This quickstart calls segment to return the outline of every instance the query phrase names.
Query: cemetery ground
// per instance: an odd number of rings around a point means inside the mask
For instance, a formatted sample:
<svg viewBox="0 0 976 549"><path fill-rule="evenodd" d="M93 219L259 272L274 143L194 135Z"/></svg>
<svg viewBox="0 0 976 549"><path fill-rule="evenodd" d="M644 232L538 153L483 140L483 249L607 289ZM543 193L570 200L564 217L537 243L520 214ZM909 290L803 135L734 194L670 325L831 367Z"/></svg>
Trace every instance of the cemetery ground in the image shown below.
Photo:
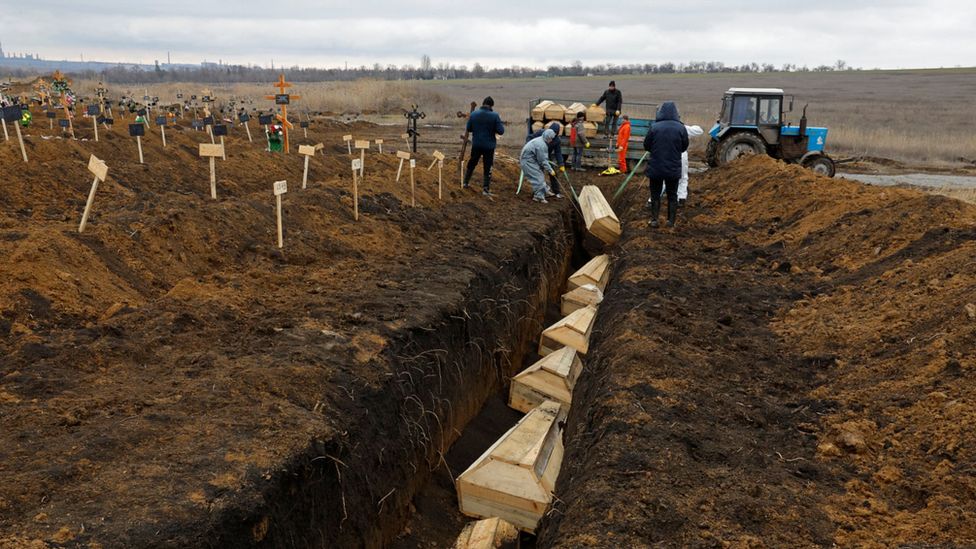
<svg viewBox="0 0 976 549"><path fill-rule="evenodd" d="M306 140L294 129L291 155L270 155L235 129L227 139L227 160L216 159L217 199L210 199L209 164L197 152L207 133L171 127L164 150L157 128L146 129L144 165L121 124L95 141L59 140L40 123L27 133L28 165L14 143L1 143L0 268L0 547L354 546L448 547L468 519L459 514L452 480L520 416L502 404L510 377L536 360L540 330L559 317L557 302L569 273L596 251L611 254L612 272L565 428L566 458L536 543L539 547L957 545L976 544L974 457L969 431L974 420L976 207L944 197L828 179L762 157L696 176L676 231L646 229L645 183L637 179L613 204L625 228L620 244L594 251L569 200L539 206L514 193L519 170L511 158L521 138L504 140L493 201L458 187L455 161L446 162L441 201L430 146L423 146L414 171L417 207L412 207L409 168L395 183L402 128L315 120ZM342 135L384 139L384 155L371 146L358 187L360 219L354 220L351 160ZM92 181L86 166L92 153L109 166L84 233L77 226ZM289 181L283 200L284 247L277 247L274 181ZM311 161L308 189L301 189L303 161L295 145L326 144ZM573 176L574 185L596 184L610 197L620 181L591 173ZM446 141L459 133L457 121L433 136Z"/></svg>

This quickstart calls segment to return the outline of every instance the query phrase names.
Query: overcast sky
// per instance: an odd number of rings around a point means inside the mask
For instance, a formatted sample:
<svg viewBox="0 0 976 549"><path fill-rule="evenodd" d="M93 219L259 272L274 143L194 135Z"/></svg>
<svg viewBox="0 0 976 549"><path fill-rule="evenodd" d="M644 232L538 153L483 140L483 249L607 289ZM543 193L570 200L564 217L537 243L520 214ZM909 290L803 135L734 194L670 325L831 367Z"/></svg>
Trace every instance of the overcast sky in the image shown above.
<svg viewBox="0 0 976 549"><path fill-rule="evenodd" d="M531 2L508 0L465 2L433 0L342 1L240 0L232 3L177 0L102 0L96 3L61 0L31 0L0 11L0 40L6 52L36 52L47 58L140 62L165 61L169 51L174 63L197 63L204 60L244 64L328 67L379 63L418 64L421 54L429 54L434 63L540 66L554 64L643 63L720 61L730 65L751 62L816 66L844 59L850 66L871 68L976 66L976 0L839 0L746 2L725 0L679 0L672 2L623 0Z"/></svg>

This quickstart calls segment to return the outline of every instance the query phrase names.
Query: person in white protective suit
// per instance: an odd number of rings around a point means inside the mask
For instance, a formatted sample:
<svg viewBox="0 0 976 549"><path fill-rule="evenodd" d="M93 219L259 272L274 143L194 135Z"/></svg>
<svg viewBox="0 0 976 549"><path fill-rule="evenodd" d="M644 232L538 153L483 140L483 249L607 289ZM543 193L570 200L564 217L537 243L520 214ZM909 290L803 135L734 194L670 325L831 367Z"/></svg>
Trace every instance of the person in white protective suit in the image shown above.
<svg viewBox="0 0 976 549"><path fill-rule="evenodd" d="M688 151L682 152L682 173L677 192L678 202L679 207L684 206L688 196L689 168L689 162ZM703 130L699 125L686 126L689 138L693 138L698 137L704 134Z"/></svg>
<svg viewBox="0 0 976 549"><path fill-rule="evenodd" d="M549 164L548 157L549 153L548 145L555 137L555 132L547 128L540 136L530 140L524 146L520 154L520 166L525 177L531 185L533 192L533 200L545 204L547 203L545 173L555 178L555 171Z"/></svg>
<svg viewBox="0 0 976 549"><path fill-rule="evenodd" d="M689 172L689 161L688 152L684 151L681 158L682 164L682 172L677 193L678 198L677 203L678 207L684 207L688 194ZM689 126L685 125L689 138L699 137L705 133L700 126L696 125ZM647 203L651 205L652 199L648 197Z"/></svg>

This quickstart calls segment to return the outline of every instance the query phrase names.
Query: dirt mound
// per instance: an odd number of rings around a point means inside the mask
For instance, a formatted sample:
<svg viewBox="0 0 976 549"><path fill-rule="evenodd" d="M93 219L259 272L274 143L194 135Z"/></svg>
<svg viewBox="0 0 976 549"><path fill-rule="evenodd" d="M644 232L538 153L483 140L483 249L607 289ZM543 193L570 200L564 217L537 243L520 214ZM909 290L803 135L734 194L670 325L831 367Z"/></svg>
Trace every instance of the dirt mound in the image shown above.
<svg viewBox="0 0 976 549"><path fill-rule="evenodd" d="M205 133L183 128L167 129L168 148L162 148L158 129L150 129L143 141L147 164L138 165L136 144L121 128L100 132L101 142L61 140L43 124L27 132L29 163L24 166L15 143L1 146L0 252L5 258L0 272L0 545L36 540L49 544L123 546L289 545L298 542L376 545L396 534L414 489L438 463L436 455L523 350L510 343L535 320L533 305L552 291L545 278L559 279L570 248L568 202L541 207L513 194L518 171L504 158L495 165L499 195L491 202L473 191L459 191L452 161L445 167L444 201L437 199L437 170L426 171L432 157L421 153L415 177L418 208L412 208L408 168L399 184L392 181L398 164L390 149L367 154L358 223L353 220L351 163L340 135L396 140L391 129L316 123L304 143L326 142L325 155L312 159L308 189L301 190L302 156L267 154L236 130L228 141L227 161L217 160L218 200L209 199L209 164L197 156L198 142L210 142ZM92 180L85 167L91 152L109 164L109 180L100 186L86 232L78 235L77 224ZM285 248L276 249L273 180L290 182L284 201ZM87 131L79 120L76 133L87 140Z"/></svg>
<svg viewBox="0 0 976 549"><path fill-rule="evenodd" d="M676 232L647 230L643 191L627 193L619 207L627 230L601 313L581 397L569 417L567 463L556 492L560 500L539 539L542 546L646 546L658 543L689 546L888 546L904 544L967 545L976 543L973 452L965 440L976 418L973 343L976 338L976 275L971 271L976 252L976 207L915 191L871 187L839 179L829 179L759 156L713 171L692 182L691 206L682 213Z"/></svg>

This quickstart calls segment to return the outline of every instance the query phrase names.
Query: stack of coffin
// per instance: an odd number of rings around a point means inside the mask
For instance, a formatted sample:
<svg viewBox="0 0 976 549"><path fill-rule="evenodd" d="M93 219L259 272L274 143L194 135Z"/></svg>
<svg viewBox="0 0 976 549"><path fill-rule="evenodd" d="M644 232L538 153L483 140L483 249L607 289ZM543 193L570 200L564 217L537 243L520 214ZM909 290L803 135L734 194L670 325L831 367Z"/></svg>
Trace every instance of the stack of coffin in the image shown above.
<svg viewBox="0 0 976 549"><path fill-rule="evenodd" d="M582 103L576 102L567 107L565 113L564 117L564 121L568 123L573 122L576 118L577 114L581 112L585 115L586 111L586 106Z"/></svg>
<svg viewBox="0 0 976 549"><path fill-rule="evenodd" d="M527 413L548 400L560 402L567 410L572 402L573 389L582 371L582 363L575 350L569 347L564 347L544 357L512 379L509 398L509 406L516 410Z"/></svg>
<svg viewBox="0 0 976 549"><path fill-rule="evenodd" d="M619 220L598 187L591 184L583 187L579 195L579 204L585 223L587 231L606 245L613 245L618 241L621 235L621 228Z"/></svg>
<svg viewBox="0 0 976 549"><path fill-rule="evenodd" d="M564 450L559 426L566 416L559 402L547 401L531 411L493 445L458 478L456 484L460 510L466 515L485 518L498 517L507 521L524 531L533 532L552 499L552 493L561 465Z"/></svg>
<svg viewBox="0 0 976 549"><path fill-rule="evenodd" d="M496 517L467 523L456 541L454 549L519 549L520 545L519 532L515 526L504 520Z"/></svg>

